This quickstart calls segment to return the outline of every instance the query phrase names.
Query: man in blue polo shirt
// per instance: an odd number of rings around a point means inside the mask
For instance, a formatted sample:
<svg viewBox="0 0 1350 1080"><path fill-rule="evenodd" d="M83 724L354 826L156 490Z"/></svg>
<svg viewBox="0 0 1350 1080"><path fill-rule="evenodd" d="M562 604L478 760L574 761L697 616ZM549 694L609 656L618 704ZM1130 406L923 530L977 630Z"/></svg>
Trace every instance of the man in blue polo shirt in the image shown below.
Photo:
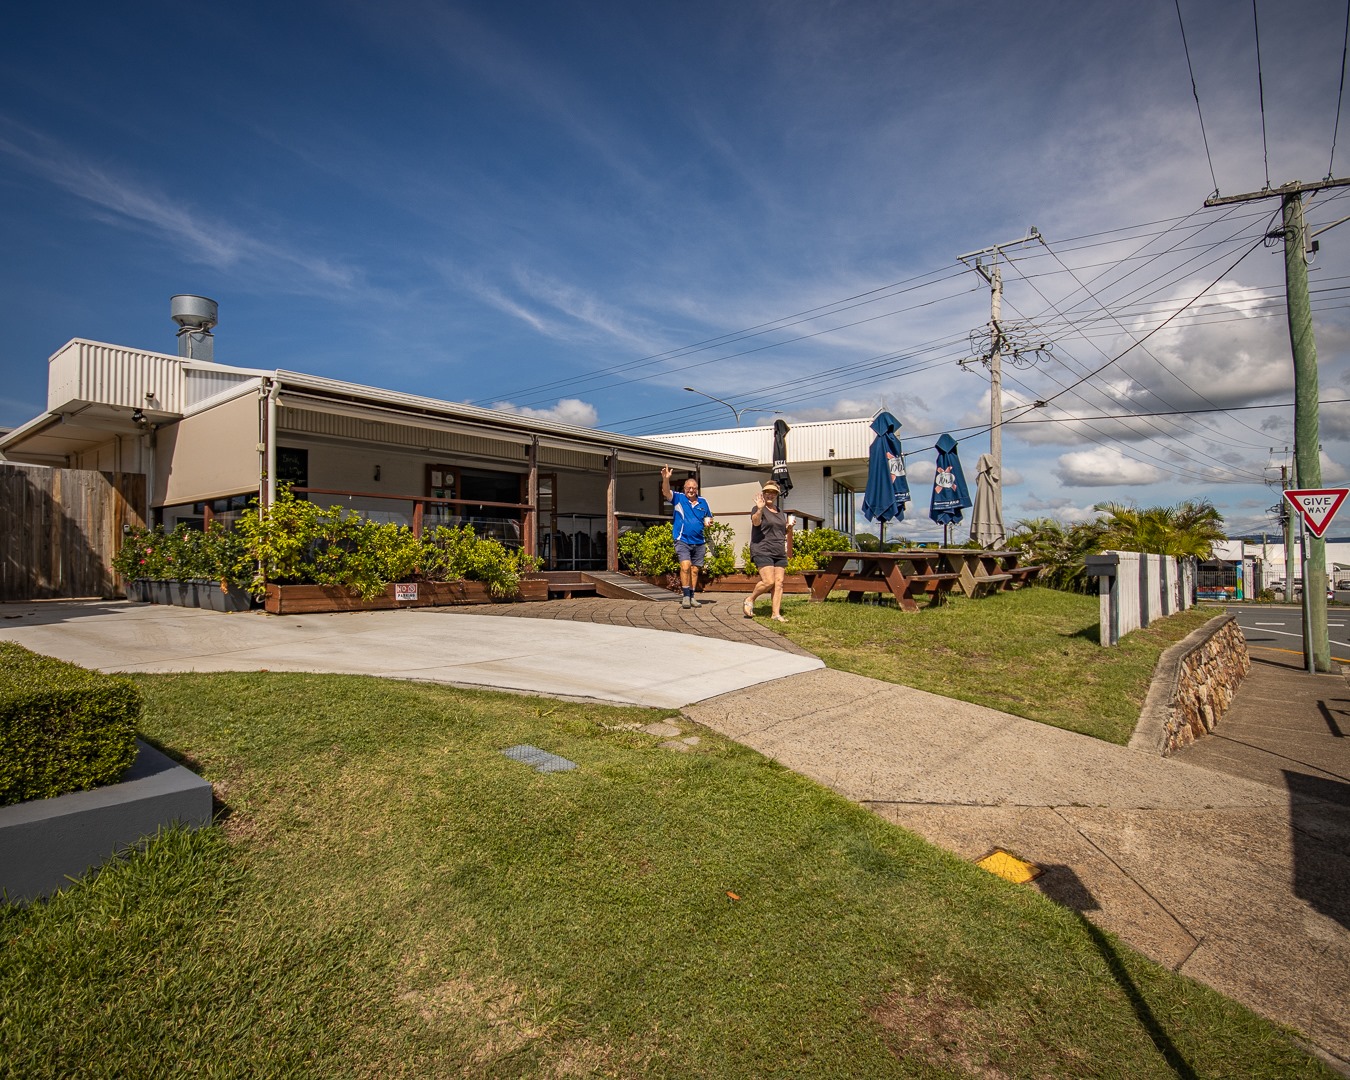
<svg viewBox="0 0 1350 1080"><path fill-rule="evenodd" d="M712 523L711 510L706 500L699 495L697 480L692 476L684 481L682 492L672 494L670 483L672 471L668 466L663 466L661 472L661 491L664 498L672 502L673 510L672 530L677 558L679 562L682 593L681 607L685 609L701 607L701 603L693 596L699 570L704 565L706 550L705 526Z"/></svg>

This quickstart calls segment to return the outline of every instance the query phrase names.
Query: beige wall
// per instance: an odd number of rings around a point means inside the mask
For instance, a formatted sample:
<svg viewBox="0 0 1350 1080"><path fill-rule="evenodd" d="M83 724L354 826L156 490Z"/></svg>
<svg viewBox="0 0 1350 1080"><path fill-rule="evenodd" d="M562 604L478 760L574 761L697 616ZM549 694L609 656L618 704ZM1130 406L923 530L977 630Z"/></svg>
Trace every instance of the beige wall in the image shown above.
<svg viewBox="0 0 1350 1080"><path fill-rule="evenodd" d="M162 428L158 431L151 503L156 507L207 500L258 489L261 459L257 450L259 400L253 393L245 395Z"/></svg>

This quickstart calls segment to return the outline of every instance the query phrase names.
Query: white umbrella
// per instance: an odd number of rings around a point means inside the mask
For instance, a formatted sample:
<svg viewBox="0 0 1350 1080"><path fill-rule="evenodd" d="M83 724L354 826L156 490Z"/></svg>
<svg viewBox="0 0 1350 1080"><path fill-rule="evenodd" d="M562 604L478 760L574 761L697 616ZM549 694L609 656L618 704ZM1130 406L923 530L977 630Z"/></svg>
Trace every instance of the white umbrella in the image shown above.
<svg viewBox="0 0 1350 1080"><path fill-rule="evenodd" d="M977 490L971 517L971 539L979 543L984 549L994 549L1002 546L1005 540L1001 506L1001 479L1000 470L989 453L980 455L977 465Z"/></svg>

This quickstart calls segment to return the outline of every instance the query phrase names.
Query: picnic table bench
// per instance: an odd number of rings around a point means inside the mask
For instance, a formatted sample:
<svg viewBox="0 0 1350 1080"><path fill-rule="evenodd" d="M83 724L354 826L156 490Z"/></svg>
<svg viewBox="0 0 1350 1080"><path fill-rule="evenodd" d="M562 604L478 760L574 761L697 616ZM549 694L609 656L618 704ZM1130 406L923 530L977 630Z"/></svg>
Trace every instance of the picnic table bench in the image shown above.
<svg viewBox="0 0 1350 1080"><path fill-rule="evenodd" d="M811 598L813 602L824 601L832 591L846 591L851 596L868 592L890 593L903 611L919 611L916 596L930 596L930 604L937 605L960 581L960 573L947 569L937 549L915 549L888 552L824 552L818 558L825 562L812 581ZM849 563L857 563L857 569L849 570Z"/></svg>
<svg viewBox="0 0 1350 1080"><path fill-rule="evenodd" d="M1015 551L991 551L989 555L999 560L1000 568L999 572L1008 574L1011 580L1004 588L1010 588L1033 583L1044 569L1045 565L1019 565L1020 554Z"/></svg>

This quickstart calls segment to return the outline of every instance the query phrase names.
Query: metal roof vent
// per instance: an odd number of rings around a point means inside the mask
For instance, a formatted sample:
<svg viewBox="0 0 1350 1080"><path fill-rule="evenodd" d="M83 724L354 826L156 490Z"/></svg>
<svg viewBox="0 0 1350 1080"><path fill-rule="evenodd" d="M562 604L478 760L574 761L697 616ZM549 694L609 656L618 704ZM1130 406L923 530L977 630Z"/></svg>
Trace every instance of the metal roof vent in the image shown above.
<svg viewBox="0 0 1350 1080"><path fill-rule="evenodd" d="M191 294L181 294L171 297L171 317L178 325L178 356L209 361L213 361L213 337L210 330L218 323L218 305L214 300Z"/></svg>

